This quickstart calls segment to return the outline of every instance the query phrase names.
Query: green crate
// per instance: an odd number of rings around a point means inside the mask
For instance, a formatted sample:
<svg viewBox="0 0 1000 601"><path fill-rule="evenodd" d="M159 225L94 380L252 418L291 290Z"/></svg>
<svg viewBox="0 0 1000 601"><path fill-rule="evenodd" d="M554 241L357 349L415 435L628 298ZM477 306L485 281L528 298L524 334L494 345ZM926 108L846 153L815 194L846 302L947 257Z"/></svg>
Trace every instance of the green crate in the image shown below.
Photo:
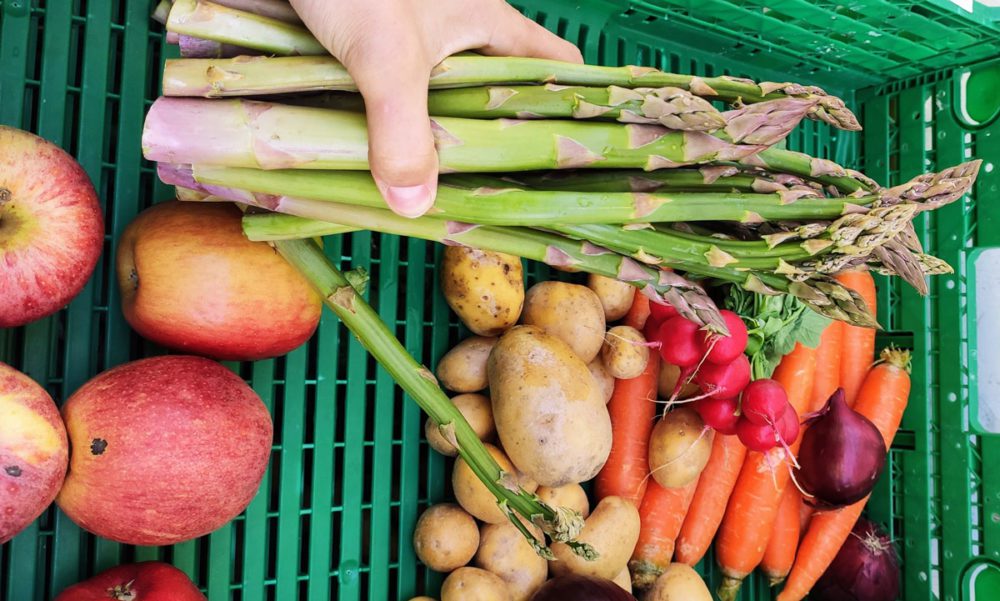
<svg viewBox="0 0 1000 601"><path fill-rule="evenodd" d="M651 65L672 71L815 83L843 96L862 117L865 133L843 133L809 121L791 135L788 146L858 167L887 185L976 156L987 162L974 191L966 198L921 219L916 226L927 248L956 267L955 275L935 278L925 299L897 283L879 287L879 317L887 329L881 343L895 342L915 348L912 401L869 509L900 544L905 574L904 600L1000 599L1000 470L1000 438L972 427L976 321L970 296L976 249L1000 246L1000 209L997 205L1000 152L1000 62L989 62L997 53L1000 10L976 3L971 13L946 0L742 0L531 0L516 3L526 14L580 46L589 63ZM42 601L90 574L124 561L158 559L175 563L205 589L211 601L403 599L438 587L441 578L417 564L408 541L418 513L429 503L449 497L449 464L424 444L419 410L328 313L312 341L281 359L230 366L251 383L274 414L276 428L271 467L254 502L235 522L202 539L167 548L130 548L86 534L54 508L0 551L0 601ZM150 20L152 0L0 0L0 122L37 132L74 153L94 180L105 206L108 232L105 252L89 285L62 313L20 329L0 331L0 357L41 382L59 402L99 371L135 358L164 352L137 337L122 319L111 261L121 229L142 209L171 195L139 153L143 114L157 92L162 61L169 53L160 27ZM431 364L462 334L433 281L439 247L416 241L362 233L329 239L326 252L344 265L363 265L374 274L370 300L414 355ZM755 578L740 597L745 601L771 598L764 581Z"/></svg>

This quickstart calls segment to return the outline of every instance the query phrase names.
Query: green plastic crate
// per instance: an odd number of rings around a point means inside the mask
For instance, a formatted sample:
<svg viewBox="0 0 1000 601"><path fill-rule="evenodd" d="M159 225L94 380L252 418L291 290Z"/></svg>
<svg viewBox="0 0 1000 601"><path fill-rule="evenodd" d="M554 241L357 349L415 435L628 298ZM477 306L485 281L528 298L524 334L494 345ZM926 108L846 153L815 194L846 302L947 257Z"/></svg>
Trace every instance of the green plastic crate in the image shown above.
<svg viewBox="0 0 1000 601"><path fill-rule="evenodd" d="M975 429L977 404L970 391L976 374L974 301L970 297L976 249L1000 246L998 194L1000 151L1000 62L989 62L997 53L1000 10L976 3L971 13L947 0L908 1L536 0L516 3L526 14L580 46L589 63L651 65L673 71L816 83L844 97L862 117L865 133L843 133L809 121L791 135L788 146L863 169L884 184L897 184L917 174L979 156L987 162L971 195L918 221L917 228L928 250L956 267L955 275L934 278L926 299L897 284L880 287L879 319L887 328L881 340L915 348L912 400L869 511L899 541L904 569L904 600L1000 599L1000 438ZM211 601L404 599L436 589L442 579L416 563L409 536L422 507L449 496L449 464L424 444L419 410L328 313L315 336L308 344L281 359L231 366L255 387L275 416L276 432L271 466L258 495L244 515L208 537L167 548L132 548L87 535L54 508L0 551L0 601L45 601L69 584L123 561L159 559L175 563L205 589ZM0 331L0 357L44 384L59 403L97 372L135 358L164 352L137 337L122 319L111 261L121 229L142 209L171 195L139 155L143 112L156 95L162 60L170 54L160 27L150 21L152 0L0 0L0 122L37 132L75 153L94 181L105 205L108 233L104 256L85 291L58 315L20 329ZM463 334L433 282L439 246L365 233L329 239L326 252L344 265L363 265L373 273L372 303L415 355L431 365ZM771 592L757 577L744 588L742 600L770 599ZM717 577L709 560L703 567L712 580ZM548 272L533 266L532 278Z"/></svg>

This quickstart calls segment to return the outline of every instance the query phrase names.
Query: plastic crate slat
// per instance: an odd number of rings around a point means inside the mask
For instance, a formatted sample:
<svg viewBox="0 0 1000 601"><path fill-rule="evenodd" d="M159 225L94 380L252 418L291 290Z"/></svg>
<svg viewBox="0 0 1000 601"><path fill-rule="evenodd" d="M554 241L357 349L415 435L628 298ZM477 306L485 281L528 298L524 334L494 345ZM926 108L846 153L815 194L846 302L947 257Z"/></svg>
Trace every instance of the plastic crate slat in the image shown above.
<svg viewBox="0 0 1000 601"><path fill-rule="evenodd" d="M18 11L9 6L0 22L0 63L3 67L0 72L0 122L20 126L22 122L24 95L24 82L27 72L27 62L29 58L27 50L30 28L30 12L26 10ZM17 0L26 4L30 0Z"/></svg>
<svg viewBox="0 0 1000 601"><path fill-rule="evenodd" d="M229 598L231 565L231 541L233 524L229 523L208 535L208 542L209 548L207 578L207 598L224 600Z"/></svg>
<svg viewBox="0 0 1000 601"><path fill-rule="evenodd" d="M299 573L300 527L299 511L303 492L302 480L304 423L305 419L305 392L303 382L306 374L307 346L301 346L285 356L282 413L280 489L279 497L278 536L276 552L277 582L276 594L279 599L294 598L297 594L296 577Z"/></svg>
<svg viewBox="0 0 1000 601"><path fill-rule="evenodd" d="M268 565L272 560L268 518L268 507L272 488L278 484L272 480L272 468L269 468L263 478L259 491L244 513L244 547L241 551L243 568L242 595L243 601L265 601L264 581L269 572ZM275 405L274 398L274 359L254 363L251 384L269 411L273 413ZM278 453L272 452L272 466Z"/></svg>

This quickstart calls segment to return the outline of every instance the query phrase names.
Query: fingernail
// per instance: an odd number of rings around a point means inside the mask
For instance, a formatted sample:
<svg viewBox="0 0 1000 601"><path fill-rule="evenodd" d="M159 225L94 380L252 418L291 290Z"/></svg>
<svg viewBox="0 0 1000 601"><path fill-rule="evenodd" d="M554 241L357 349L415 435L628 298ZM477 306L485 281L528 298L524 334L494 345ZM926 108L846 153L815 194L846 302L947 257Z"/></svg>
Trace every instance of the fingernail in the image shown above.
<svg viewBox="0 0 1000 601"><path fill-rule="evenodd" d="M392 210L400 215L411 218L419 217L428 211L434 203L434 196L429 186L421 184L413 186L381 186L387 203Z"/></svg>

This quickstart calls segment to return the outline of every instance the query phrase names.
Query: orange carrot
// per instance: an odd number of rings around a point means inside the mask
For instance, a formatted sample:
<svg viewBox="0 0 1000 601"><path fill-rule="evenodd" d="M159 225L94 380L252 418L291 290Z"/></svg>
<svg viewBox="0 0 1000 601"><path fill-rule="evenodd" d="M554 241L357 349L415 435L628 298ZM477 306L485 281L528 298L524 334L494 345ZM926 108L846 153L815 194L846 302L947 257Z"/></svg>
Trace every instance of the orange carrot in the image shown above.
<svg viewBox="0 0 1000 601"><path fill-rule="evenodd" d="M623 319L623 325L631 326L641 331L643 328L650 314L650 301L641 290L636 289L634 293L633 301L628 312Z"/></svg>
<svg viewBox="0 0 1000 601"><path fill-rule="evenodd" d="M799 552L784 589L777 597L778 601L799 601L805 597L836 556L860 516L868 497L852 505L838 510L815 512L799 548ZM861 386L855 409L874 423L881 433L888 450L897 431L905 409L910 389L909 366L910 352L896 349L885 349L881 354L879 364L872 368Z"/></svg>
<svg viewBox="0 0 1000 601"><path fill-rule="evenodd" d="M805 502L800 497L799 510L800 532L800 537L805 535L808 529L814 514L814 508Z"/></svg>
<svg viewBox="0 0 1000 601"><path fill-rule="evenodd" d="M674 553L675 541L693 499L697 485L697 480L682 488L667 488L660 486L655 480L650 482L639 509L640 521L640 534L629 565L634 587L645 588L651 586L656 579L670 564Z"/></svg>
<svg viewBox="0 0 1000 601"><path fill-rule="evenodd" d="M742 581L763 559L769 535L774 524L781 498L790 476L784 448L777 447L766 453L748 452L727 507L716 543L716 555L724 577L717 594L724 601L731 601L735 599ZM799 414L803 413L811 398L816 361L816 350L798 344L782 359L773 376L784 388L792 406ZM798 440L789 445L793 453L798 449Z"/></svg>
<svg viewBox="0 0 1000 601"><path fill-rule="evenodd" d="M813 412L820 410L840 385L842 357L842 348L844 332L844 323L840 321L832 321L823 332L817 351L816 370L810 404L808 411Z"/></svg>
<svg viewBox="0 0 1000 601"><path fill-rule="evenodd" d="M793 486L786 486L761 564L762 571L769 579L771 586L776 586L785 580L794 562L800 536L799 508L802 503L799 491Z"/></svg>
<svg viewBox="0 0 1000 601"><path fill-rule="evenodd" d="M843 344L840 372L840 386L844 388L846 400L849 406L853 407L864 379L869 370L874 359L876 329L858 327L844 324ZM835 278L843 285L859 293L864 299L873 314L876 310L876 292L873 278L867 270L853 270L840 273Z"/></svg>
<svg viewBox="0 0 1000 601"><path fill-rule="evenodd" d="M656 403L660 362L660 354L654 351L650 353L646 368L639 376L629 379L616 379L613 394L608 404L612 425L612 446L608 459L596 479L596 492L598 499L608 496L619 496L630 500L638 507L645 491L649 472L648 445L657 410ZM630 319L636 306L644 304L648 314L648 299L638 291L626 321Z"/></svg>
<svg viewBox="0 0 1000 601"><path fill-rule="evenodd" d="M693 566L703 558L715 535L723 518L728 500L735 484L746 455L746 448L735 435L722 435L717 433L714 439L710 458L702 473L689 510L687 514L676 542L675 561Z"/></svg>

